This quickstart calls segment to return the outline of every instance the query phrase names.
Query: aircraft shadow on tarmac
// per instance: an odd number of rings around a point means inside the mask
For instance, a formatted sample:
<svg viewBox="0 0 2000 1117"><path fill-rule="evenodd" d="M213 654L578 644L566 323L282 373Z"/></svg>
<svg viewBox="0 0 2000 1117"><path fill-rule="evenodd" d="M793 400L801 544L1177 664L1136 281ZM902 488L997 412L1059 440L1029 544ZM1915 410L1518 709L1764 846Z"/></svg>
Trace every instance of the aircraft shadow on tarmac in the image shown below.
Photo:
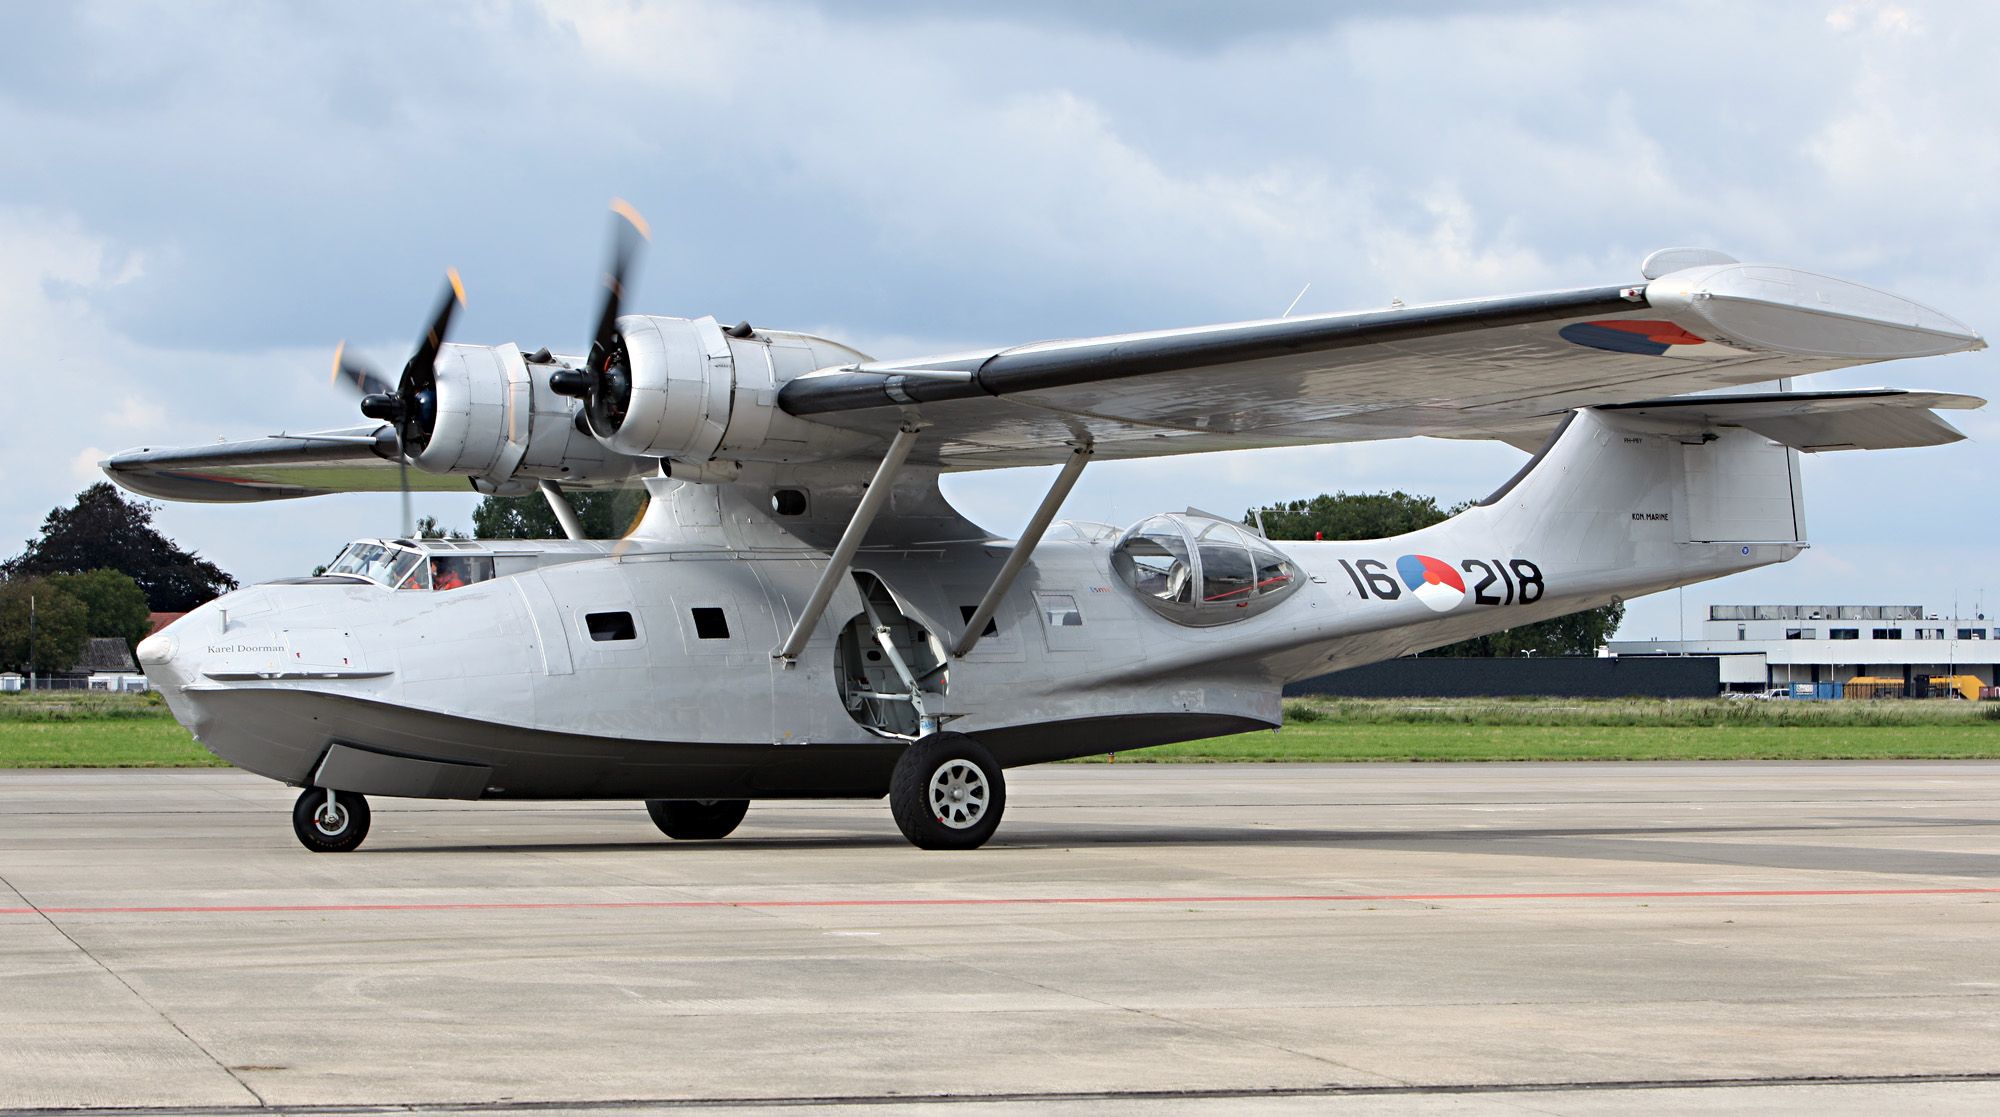
<svg viewBox="0 0 2000 1117"><path fill-rule="evenodd" d="M1872 818L1834 824L1727 825L1365 831L1229 826L1114 827L1085 822L1063 827L1024 824L992 843L991 850L1200 844L1279 845L1622 861L1726 865L1761 868L2000 878L2000 855L1801 843L1669 840L1673 837L1838 833L1860 830L1957 830L2000 827L2000 820L1985 818L1908 819ZM510 843L377 845L368 852L372 856L453 853L660 853L670 849L698 850L709 855L759 855L777 850L899 848L905 845L895 833L821 834L809 837L739 835L720 842L676 843L667 840L520 844Z"/></svg>

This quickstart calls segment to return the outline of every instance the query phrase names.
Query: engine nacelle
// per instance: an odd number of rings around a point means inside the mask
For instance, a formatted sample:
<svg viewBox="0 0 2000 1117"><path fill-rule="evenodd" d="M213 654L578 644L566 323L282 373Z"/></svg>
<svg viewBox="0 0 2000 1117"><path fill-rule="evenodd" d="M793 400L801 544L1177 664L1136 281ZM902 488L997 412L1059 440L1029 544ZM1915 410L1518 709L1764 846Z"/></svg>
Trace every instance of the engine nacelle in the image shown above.
<svg viewBox="0 0 2000 1117"><path fill-rule="evenodd" d="M492 346L445 344L436 359L434 420L427 416L429 436L411 463L426 472L469 476L477 491L510 495L532 488L534 481L544 479L583 484L616 481L652 471L653 463L638 461L608 449L575 426L575 403L548 390L545 366L529 364L516 344Z"/></svg>
<svg viewBox="0 0 2000 1117"><path fill-rule="evenodd" d="M693 464L719 459L780 463L810 461L846 453L868 441L865 436L795 418L777 407L777 390L794 377L820 368L868 361L868 357L848 347L811 335L759 330L740 337L722 328L713 317L690 319L634 315L618 319L622 350L613 373L630 379L622 414L607 423L599 423L600 412L592 412L593 431L616 453Z"/></svg>

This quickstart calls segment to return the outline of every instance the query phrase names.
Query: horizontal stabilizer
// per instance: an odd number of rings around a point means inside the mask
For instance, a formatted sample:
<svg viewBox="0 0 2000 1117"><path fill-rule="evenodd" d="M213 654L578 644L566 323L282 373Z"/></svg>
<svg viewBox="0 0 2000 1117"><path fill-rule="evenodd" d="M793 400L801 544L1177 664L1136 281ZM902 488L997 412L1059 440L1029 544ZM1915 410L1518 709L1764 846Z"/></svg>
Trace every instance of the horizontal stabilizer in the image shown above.
<svg viewBox="0 0 2000 1117"><path fill-rule="evenodd" d="M1655 420L1671 423L1742 427L1784 445L1806 452L1859 449L1886 449L1943 445L1961 440L1966 436L1931 409L1966 410L1982 407L1986 401L1972 396L1937 392L1876 388L1819 392L1791 392L1677 397L1602 406L1600 410L1617 413L1621 418Z"/></svg>

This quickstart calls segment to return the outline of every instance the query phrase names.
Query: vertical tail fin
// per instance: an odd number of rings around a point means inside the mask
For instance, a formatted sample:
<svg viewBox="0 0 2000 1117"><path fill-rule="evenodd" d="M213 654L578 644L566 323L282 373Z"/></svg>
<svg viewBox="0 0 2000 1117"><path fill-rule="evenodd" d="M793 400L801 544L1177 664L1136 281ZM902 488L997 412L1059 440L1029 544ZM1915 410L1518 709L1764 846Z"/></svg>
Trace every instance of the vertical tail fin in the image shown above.
<svg viewBox="0 0 2000 1117"><path fill-rule="evenodd" d="M1433 531L1445 537L1433 546L1531 556L1567 596L1632 596L1792 558L1804 547L1805 535L1796 451L1745 428L1696 419L1640 419L1587 408L1571 414L1539 454L1493 496Z"/></svg>

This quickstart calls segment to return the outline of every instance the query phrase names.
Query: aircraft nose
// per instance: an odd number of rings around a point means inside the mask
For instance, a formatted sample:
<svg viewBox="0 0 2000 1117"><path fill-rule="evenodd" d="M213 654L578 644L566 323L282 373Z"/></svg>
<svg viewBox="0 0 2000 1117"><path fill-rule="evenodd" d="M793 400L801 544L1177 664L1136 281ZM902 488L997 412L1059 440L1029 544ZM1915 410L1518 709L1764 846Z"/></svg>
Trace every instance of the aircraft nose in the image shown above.
<svg viewBox="0 0 2000 1117"><path fill-rule="evenodd" d="M136 649L136 656L141 664L152 666L169 663L173 659L176 649L176 640L164 629L140 641Z"/></svg>
<svg viewBox="0 0 2000 1117"><path fill-rule="evenodd" d="M183 686L197 681L208 654L214 650L207 636L225 627L230 610L240 610L249 591L237 591L201 605L166 627L142 640L135 649L135 655L150 684L163 694L173 694Z"/></svg>
<svg viewBox="0 0 2000 1117"><path fill-rule="evenodd" d="M185 637L187 618L183 618L142 640L134 650L141 670L154 688L163 692L182 686L191 679L191 673L181 660L183 651L189 644Z"/></svg>

